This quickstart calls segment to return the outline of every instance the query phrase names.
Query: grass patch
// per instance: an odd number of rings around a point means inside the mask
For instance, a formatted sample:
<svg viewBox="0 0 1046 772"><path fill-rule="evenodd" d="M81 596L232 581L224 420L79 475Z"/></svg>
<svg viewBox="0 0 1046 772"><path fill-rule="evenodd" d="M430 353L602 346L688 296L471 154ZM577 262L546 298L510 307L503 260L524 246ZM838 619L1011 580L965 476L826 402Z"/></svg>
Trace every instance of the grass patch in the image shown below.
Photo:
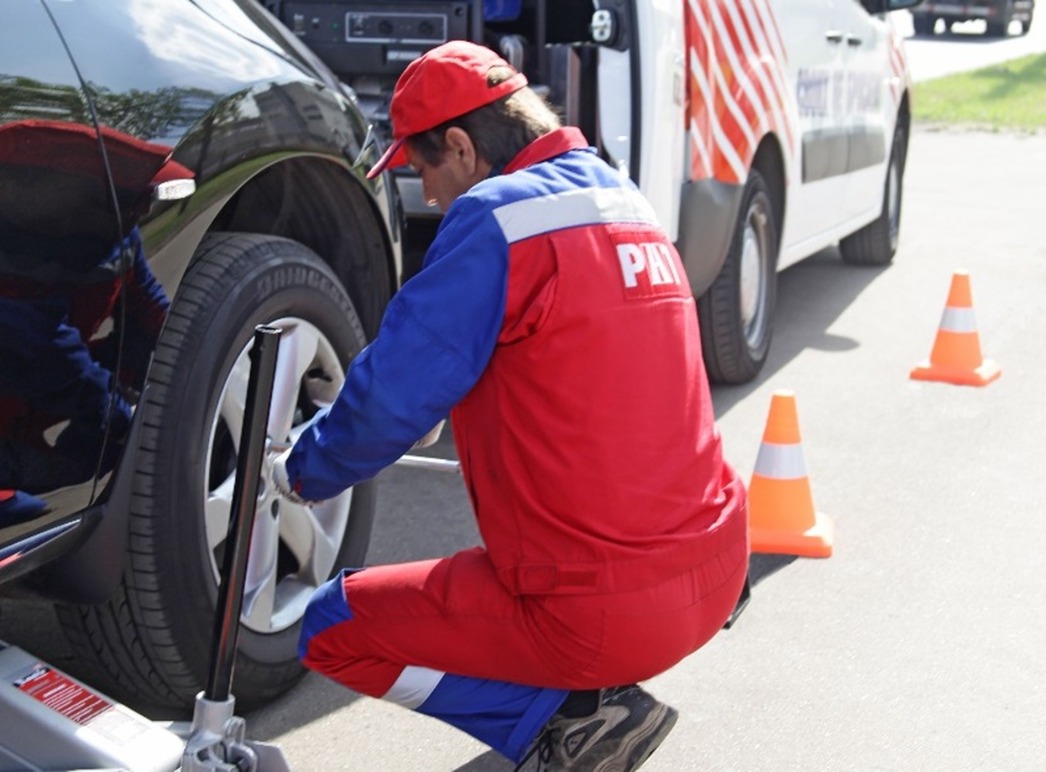
<svg viewBox="0 0 1046 772"><path fill-rule="evenodd" d="M1046 54L1037 54L972 71L933 79L915 84L913 102L914 118L917 122L939 124L961 125L998 130L1004 129L1037 132L1046 129Z"/></svg>

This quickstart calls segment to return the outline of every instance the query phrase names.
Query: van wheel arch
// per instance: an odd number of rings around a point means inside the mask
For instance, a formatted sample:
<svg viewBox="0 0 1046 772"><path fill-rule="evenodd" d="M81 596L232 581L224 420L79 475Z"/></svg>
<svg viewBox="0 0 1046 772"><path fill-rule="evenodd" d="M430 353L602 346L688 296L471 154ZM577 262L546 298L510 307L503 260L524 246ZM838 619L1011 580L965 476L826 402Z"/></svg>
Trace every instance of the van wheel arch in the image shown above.
<svg viewBox="0 0 1046 772"><path fill-rule="evenodd" d="M768 355L772 334L777 282L776 275L785 205L785 181L783 155L775 138L768 137L761 143L744 186L733 234L723 266L711 285L697 301L704 362L709 379L715 383L736 384L748 382L757 376Z"/></svg>
<svg viewBox="0 0 1046 772"><path fill-rule="evenodd" d="M779 244L779 227L770 189L758 169L752 169L744 187L740 209L725 262L719 274L697 303L703 355L708 378L714 383L744 384L756 377L766 360L772 335L772 320L776 297L776 269Z"/></svg>

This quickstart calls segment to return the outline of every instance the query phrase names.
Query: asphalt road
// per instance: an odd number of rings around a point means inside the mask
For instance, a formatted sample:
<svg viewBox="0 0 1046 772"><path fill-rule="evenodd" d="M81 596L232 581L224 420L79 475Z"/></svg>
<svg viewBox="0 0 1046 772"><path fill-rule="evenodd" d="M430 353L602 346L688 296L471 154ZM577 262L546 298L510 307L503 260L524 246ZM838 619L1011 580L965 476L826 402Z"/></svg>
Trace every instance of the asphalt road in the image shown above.
<svg viewBox="0 0 1046 772"><path fill-rule="evenodd" d="M682 711L678 727L644 769L656 770L1029 770L1046 770L1046 570L1044 399L1046 380L1042 291L1046 288L1046 245L1041 232L1046 136L916 130L906 179L902 244L892 267L860 270L843 264L829 249L781 273L776 337L769 363L757 383L713 391L728 457L748 480L761 440L771 396L776 389L794 389L815 504L836 526L835 555L825 560L755 557L753 599L736 626L648 686ZM297 769L324 770L504 772L512 767L478 743L437 722L346 691L311 676L289 696L247 718L251 735L279 742ZM382 504L371 559L377 563L438 555L475 542L459 479L439 472L395 468L384 473ZM1003 367L1002 378L983 389L912 381L908 371L931 350L953 271L970 271L981 350ZM450 455L448 442L435 450Z"/></svg>

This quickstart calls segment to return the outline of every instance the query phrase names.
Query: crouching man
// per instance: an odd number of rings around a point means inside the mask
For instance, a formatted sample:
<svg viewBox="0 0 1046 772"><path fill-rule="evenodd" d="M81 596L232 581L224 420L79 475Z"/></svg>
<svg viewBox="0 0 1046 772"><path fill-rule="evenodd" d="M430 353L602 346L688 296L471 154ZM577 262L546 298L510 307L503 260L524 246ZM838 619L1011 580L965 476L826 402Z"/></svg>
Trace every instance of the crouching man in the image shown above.
<svg viewBox="0 0 1046 772"><path fill-rule="evenodd" d="M632 770L638 768L670 732L678 713L635 685L671 667L715 636L739 599L747 570L748 548L744 486L722 455L701 354L694 302L679 256L636 187L597 156L577 128L563 127L522 75L487 48L458 40L435 48L410 65L398 81L390 109L395 141L369 175L410 163L445 216L420 270L391 300L377 338L352 362L339 397L275 463L275 482L292 501L327 499L392 463L448 414L483 546L437 560L347 570L316 593L306 616L300 652L307 666L358 692L394 701L457 726L518 763L535 753L552 770Z"/></svg>

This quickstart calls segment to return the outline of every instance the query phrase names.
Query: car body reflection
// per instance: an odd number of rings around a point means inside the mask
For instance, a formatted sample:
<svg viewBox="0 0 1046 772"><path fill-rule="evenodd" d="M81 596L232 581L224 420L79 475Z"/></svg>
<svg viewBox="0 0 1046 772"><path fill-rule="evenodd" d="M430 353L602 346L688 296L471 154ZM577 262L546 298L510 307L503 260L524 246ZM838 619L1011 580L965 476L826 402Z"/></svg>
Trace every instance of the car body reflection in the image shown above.
<svg viewBox="0 0 1046 772"><path fill-rule="evenodd" d="M188 168L170 159L171 149L106 127L99 132L85 124L47 120L23 120L0 125L0 363L0 527L25 522L50 512L44 496L56 490L87 483L111 471L117 462L149 360L170 304L145 258L138 221L149 209L153 189L166 180L193 178Z"/></svg>

